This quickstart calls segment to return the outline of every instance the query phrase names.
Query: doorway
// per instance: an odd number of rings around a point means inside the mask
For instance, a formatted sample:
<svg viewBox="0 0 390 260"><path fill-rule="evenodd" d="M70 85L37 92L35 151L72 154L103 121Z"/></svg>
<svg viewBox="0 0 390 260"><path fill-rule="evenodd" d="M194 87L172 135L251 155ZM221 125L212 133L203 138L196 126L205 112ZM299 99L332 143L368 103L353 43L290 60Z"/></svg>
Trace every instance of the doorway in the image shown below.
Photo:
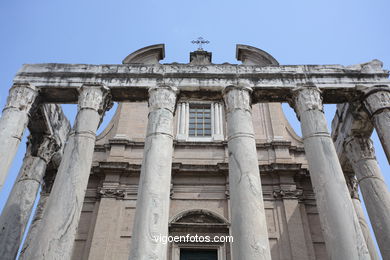
<svg viewBox="0 0 390 260"><path fill-rule="evenodd" d="M218 260L218 254L216 249L180 249L180 260Z"/></svg>

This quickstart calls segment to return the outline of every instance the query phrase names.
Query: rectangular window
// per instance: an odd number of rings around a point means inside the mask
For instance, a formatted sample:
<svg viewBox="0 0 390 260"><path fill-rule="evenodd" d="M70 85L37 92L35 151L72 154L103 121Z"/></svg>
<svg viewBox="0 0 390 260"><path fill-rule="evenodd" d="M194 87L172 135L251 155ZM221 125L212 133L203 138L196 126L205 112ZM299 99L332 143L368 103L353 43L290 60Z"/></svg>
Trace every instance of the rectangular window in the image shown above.
<svg viewBox="0 0 390 260"><path fill-rule="evenodd" d="M211 104L190 104L189 107L189 136L192 137L211 137L212 133L211 132Z"/></svg>

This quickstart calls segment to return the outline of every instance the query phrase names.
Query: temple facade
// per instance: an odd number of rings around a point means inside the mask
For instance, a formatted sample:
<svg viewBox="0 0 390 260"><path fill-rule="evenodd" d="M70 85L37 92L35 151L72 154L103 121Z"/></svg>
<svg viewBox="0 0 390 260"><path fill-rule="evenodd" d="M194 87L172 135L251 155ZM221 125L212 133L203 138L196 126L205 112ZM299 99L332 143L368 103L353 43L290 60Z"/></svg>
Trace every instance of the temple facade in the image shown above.
<svg viewBox="0 0 390 260"><path fill-rule="evenodd" d="M14 259L21 246L20 259L211 260L304 259L371 259L390 258L390 195L377 162L370 137L374 127L378 133L386 154L390 159L390 81L379 60L351 66L331 65L280 65L270 54L251 46L237 44L236 57L240 64L213 64L211 53L200 48L190 54L190 63L160 63L165 56L163 44L144 47L128 55L121 65L41 64L25 65L17 74L6 106L0 119L0 180L2 185L24 131L27 126L30 132L27 152L19 175L0 218L0 255L5 259ZM294 109L301 124L302 133L296 134L282 111L282 102L288 102ZM57 103L78 103L78 114L72 127ZM327 126L322 103L338 104L331 131ZM96 131L113 101L118 102L115 114L104 130L97 136ZM39 203L28 231L26 227L40 189ZM370 220L381 251L378 252L368 227ZM360 199L365 199L369 220L364 217ZM28 232L26 241L21 245L24 232ZM359 198L358 187L364 197Z"/></svg>

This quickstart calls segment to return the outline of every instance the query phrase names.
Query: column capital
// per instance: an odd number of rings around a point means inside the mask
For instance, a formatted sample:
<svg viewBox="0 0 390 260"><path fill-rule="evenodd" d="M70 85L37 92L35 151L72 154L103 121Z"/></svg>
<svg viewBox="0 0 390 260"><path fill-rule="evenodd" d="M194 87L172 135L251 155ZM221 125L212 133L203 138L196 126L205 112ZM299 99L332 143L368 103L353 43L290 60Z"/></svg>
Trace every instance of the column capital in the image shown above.
<svg viewBox="0 0 390 260"><path fill-rule="evenodd" d="M91 109L97 111L101 116L112 107L113 104L111 98L110 89L102 85L98 84L90 84L84 85L79 89L79 101L78 99L79 110L86 109Z"/></svg>
<svg viewBox="0 0 390 260"><path fill-rule="evenodd" d="M356 89L361 91L364 95L362 101L364 105L370 116L371 117L381 112L386 109L390 109L390 89L389 85L375 85L371 87L359 86L359 84L356 88Z"/></svg>
<svg viewBox="0 0 390 260"><path fill-rule="evenodd" d="M358 181L356 178L354 173L347 173L345 174L347 186L350 193L352 199L355 199L360 200L358 190Z"/></svg>
<svg viewBox="0 0 390 260"><path fill-rule="evenodd" d="M293 107L297 115L298 119L300 119L303 112L310 110L318 110L323 112L323 108L321 90L314 84L310 82L305 84L299 85L292 90L292 96L289 102L290 106Z"/></svg>
<svg viewBox="0 0 390 260"><path fill-rule="evenodd" d="M4 109L4 110L12 108L18 110L25 110L29 111L34 104L37 96L38 96L38 92L37 88L29 84L25 83L15 83L9 91L9 96L8 96L6 105Z"/></svg>
<svg viewBox="0 0 390 260"><path fill-rule="evenodd" d="M375 151L372 140L368 137L358 136L354 136L347 138L344 144L345 151L348 158L350 160L354 163L358 163L360 160L369 159L376 159L375 152Z"/></svg>
<svg viewBox="0 0 390 260"><path fill-rule="evenodd" d="M240 85L230 85L226 87L225 87L222 92L225 104L227 114L237 109L245 110L250 112L251 110L251 96L252 90L253 89L248 86Z"/></svg>
<svg viewBox="0 0 390 260"><path fill-rule="evenodd" d="M178 92L177 88L169 86L164 84L165 85L160 85L156 87L149 88L149 101L148 103L149 107L149 111L153 111L159 109L164 109L168 110L173 113L174 113L176 105L176 100Z"/></svg>
<svg viewBox="0 0 390 260"><path fill-rule="evenodd" d="M59 141L54 138L54 136L50 135L31 135L28 137L27 148L27 153L31 154L33 156L39 157L47 163L49 163L51 159L54 155L60 148L60 146Z"/></svg>
<svg viewBox="0 0 390 260"><path fill-rule="evenodd" d="M60 146L60 145L58 141L52 136L46 136L48 135L44 136L40 145L37 151L37 156L44 160L47 163L49 163L51 159L58 150L59 152Z"/></svg>

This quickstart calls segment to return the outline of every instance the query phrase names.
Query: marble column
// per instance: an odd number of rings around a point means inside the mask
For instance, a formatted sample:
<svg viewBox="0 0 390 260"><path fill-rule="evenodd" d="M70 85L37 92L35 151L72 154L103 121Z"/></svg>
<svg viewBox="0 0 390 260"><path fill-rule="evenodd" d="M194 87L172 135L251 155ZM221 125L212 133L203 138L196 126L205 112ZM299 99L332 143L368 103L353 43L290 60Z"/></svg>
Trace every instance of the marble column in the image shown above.
<svg viewBox="0 0 390 260"><path fill-rule="evenodd" d="M344 145L347 157L356 175L371 223L383 258L386 259L390 259L390 193L387 187L376 159L373 144L370 138L365 137L354 136L348 139L347 139Z"/></svg>
<svg viewBox="0 0 390 260"><path fill-rule="evenodd" d="M34 106L38 93L36 88L27 84L14 84L10 90L6 105L0 118L0 192L6 179L8 171L23 136L24 131L28 123L30 111Z"/></svg>
<svg viewBox="0 0 390 260"><path fill-rule="evenodd" d="M146 135L143 160L140 177L137 200L135 217L132 236L130 255L129 260L147 260L151 259L160 260L166 259L167 253L167 244L159 242L154 238L168 235L168 228L170 196L171 174L173 147L173 117L177 94L175 89L168 86L161 86L149 89L149 110L147 131Z"/></svg>
<svg viewBox="0 0 390 260"><path fill-rule="evenodd" d="M372 238L370 229L365 217L364 213L360 200L358 192L358 183L354 173L350 173L345 176L348 188L349 189L353 205L359 221L360 226L362 230L365 241L371 257L371 260L379 260L380 258L377 252L376 246Z"/></svg>
<svg viewBox="0 0 390 260"><path fill-rule="evenodd" d="M35 213L34 217L32 221L29 229L24 243L21 251L21 255L25 254L24 253L32 243L32 242L38 235L38 231L43 217L44 211L46 207L48 199L50 194L45 187L42 187L42 191L41 191L39 200Z"/></svg>
<svg viewBox="0 0 390 260"><path fill-rule="evenodd" d="M69 135L62 159L46 207L43 217L36 233L37 235L30 243L19 259L39 259L43 260L62 259L71 259L72 251L76 234L87 185L90 173L95 143L96 131L104 113L111 105L109 91L107 88L97 85L90 85L81 87L79 95L78 110L77 116L72 130Z"/></svg>
<svg viewBox="0 0 390 260"><path fill-rule="evenodd" d="M320 90L312 84L308 84L293 90L292 104L301 122L301 126L305 152L308 163L312 183L315 193L316 201L328 255L330 259L370 259L369 253L349 194L344 176L337 155L334 145L328 130L325 116L323 112L322 98Z"/></svg>
<svg viewBox="0 0 390 260"><path fill-rule="evenodd" d="M271 259L266 220L259 169L259 165L252 121L251 106L251 89L247 87L231 86L227 86L223 92L226 110L229 159L229 181L231 208L231 228L234 241L232 245L233 249L233 259L257 260L264 259L270 260Z"/></svg>
<svg viewBox="0 0 390 260"><path fill-rule="evenodd" d="M375 87L363 90L367 93L363 102L371 118L371 120L377 132L379 138L381 142L385 153L390 164L390 86L373 86Z"/></svg>
<svg viewBox="0 0 390 260"><path fill-rule="evenodd" d="M30 136L26 155L16 181L9 196L0 218L0 251L1 259L15 259L27 225L39 188L42 183L44 175L46 171L46 167L52 157L59 147L54 139L49 136Z"/></svg>

